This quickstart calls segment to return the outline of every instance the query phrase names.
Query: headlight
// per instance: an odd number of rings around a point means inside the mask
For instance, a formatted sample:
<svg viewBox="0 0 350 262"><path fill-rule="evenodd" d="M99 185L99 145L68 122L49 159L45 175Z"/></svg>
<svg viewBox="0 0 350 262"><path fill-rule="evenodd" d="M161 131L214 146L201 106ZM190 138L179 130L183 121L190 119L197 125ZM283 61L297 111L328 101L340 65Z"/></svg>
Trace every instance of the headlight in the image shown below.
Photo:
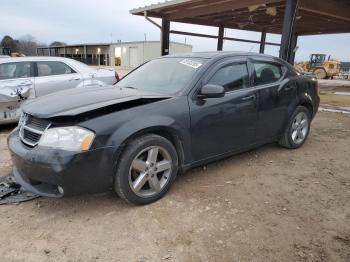
<svg viewBox="0 0 350 262"><path fill-rule="evenodd" d="M92 131L80 127L74 126L66 127L51 128L46 130L39 141L38 145L42 146L62 149L72 151L85 151L89 149L94 139L95 135Z"/></svg>

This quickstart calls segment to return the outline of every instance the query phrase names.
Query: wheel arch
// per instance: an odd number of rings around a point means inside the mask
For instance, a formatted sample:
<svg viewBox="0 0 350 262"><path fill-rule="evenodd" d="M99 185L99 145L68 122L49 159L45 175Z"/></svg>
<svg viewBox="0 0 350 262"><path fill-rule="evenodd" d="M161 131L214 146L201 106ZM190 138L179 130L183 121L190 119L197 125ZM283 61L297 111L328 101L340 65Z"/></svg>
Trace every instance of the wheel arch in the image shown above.
<svg viewBox="0 0 350 262"><path fill-rule="evenodd" d="M314 109L311 102L307 101L303 102L302 102L298 105L306 107L309 111L312 118L314 114Z"/></svg>
<svg viewBox="0 0 350 262"><path fill-rule="evenodd" d="M306 107L309 111L312 119L316 111L315 110L312 101L312 99L310 95L306 93L304 93L297 98L294 102L290 104L288 108L286 120L285 120L281 130L280 129L280 134L284 134L283 133L287 127L291 117L295 111L298 106L302 106Z"/></svg>
<svg viewBox="0 0 350 262"><path fill-rule="evenodd" d="M165 138L171 142L175 148L178 155L179 165L180 172L185 162L185 158L184 140L182 135L173 128L168 126L152 126L150 127L146 127L136 131L131 134L124 139L120 145L115 155L115 161L117 162L120 158L127 145L133 140L142 136L150 134L155 134Z"/></svg>
<svg viewBox="0 0 350 262"><path fill-rule="evenodd" d="M317 70L317 69L321 69L325 71L326 72L327 72L326 68L323 66L318 66L313 68L313 72Z"/></svg>
<svg viewBox="0 0 350 262"><path fill-rule="evenodd" d="M309 111L311 116L311 118L313 118L316 112L315 111L313 100L311 96L307 93L305 92L300 95L298 101L299 99L297 106L302 106L306 107Z"/></svg>

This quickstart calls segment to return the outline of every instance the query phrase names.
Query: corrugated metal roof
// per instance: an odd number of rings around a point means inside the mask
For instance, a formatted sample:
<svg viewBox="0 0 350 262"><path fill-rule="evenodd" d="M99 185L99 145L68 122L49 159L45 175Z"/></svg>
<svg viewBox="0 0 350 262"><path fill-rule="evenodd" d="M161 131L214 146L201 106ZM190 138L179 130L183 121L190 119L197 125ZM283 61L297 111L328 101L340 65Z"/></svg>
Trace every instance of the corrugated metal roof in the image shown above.
<svg viewBox="0 0 350 262"><path fill-rule="evenodd" d="M191 2L193 0L167 0L169 1L159 2L156 4L147 5L143 7L136 8L131 10L130 11L131 14L134 14L146 11L155 9L159 9L171 6L175 6L178 4L182 4L187 2Z"/></svg>
<svg viewBox="0 0 350 262"><path fill-rule="evenodd" d="M171 0L130 10L131 14L142 16L147 12L147 16L166 19L170 21L192 24L211 26L245 30L281 34L286 4L286 0L191 0ZM296 18L295 33L299 35L342 33L350 32L350 0L299 0L298 5L298 12Z"/></svg>
<svg viewBox="0 0 350 262"><path fill-rule="evenodd" d="M44 49L50 48L54 49L55 48L65 48L63 47L70 48L79 47L88 46L86 47L93 46L105 46L116 45L131 44L150 43L160 43L160 41L132 41L128 42L123 42L105 43L88 43L74 44L58 46L41 47L37 47L40 49L41 48L46 48ZM187 46L192 47L192 45L178 42L172 41L169 43L175 44Z"/></svg>

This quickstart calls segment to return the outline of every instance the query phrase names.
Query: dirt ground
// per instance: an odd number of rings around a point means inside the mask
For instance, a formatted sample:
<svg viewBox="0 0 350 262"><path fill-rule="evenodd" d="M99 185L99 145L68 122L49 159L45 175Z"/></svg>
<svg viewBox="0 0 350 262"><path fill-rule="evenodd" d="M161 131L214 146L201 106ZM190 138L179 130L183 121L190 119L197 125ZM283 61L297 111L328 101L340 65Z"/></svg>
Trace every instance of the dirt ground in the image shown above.
<svg viewBox="0 0 350 262"><path fill-rule="evenodd" d="M320 112L314 120L309 138L303 147L297 150L287 150L273 144L217 162L204 167L195 169L178 178L170 191L163 199L151 205L139 207L132 206L125 203L112 193L57 199L41 198L17 205L0 205L0 247L1 261L184 261L350 261L350 115ZM11 164L6 145L7 129L1 129L0 134L0 176L10 172Z"/></svg>

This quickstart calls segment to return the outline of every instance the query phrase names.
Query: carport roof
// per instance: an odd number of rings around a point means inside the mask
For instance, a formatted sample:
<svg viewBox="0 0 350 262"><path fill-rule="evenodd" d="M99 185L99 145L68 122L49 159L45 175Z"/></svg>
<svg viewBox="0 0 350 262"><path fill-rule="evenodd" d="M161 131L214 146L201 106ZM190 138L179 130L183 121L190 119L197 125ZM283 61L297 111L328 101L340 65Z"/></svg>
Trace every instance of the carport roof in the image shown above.
<svg viewBox="0 0 350 262"><path fill-rule="evenodd" d="M163 18L170 21L211 26L222 26L226 28L246 30L281 34L282 32L284 13L286 5L286 1L276 0L219 0L215 1L211 0L173 0L130 10L131 14L144 16L145 12L149 17ZM350 32L350 0L299 0L295 31L296 35L303 35L337 33L345 33Z"/></svg>
<svg viewBox="0 0 350 262"><path fill-rule="evenodd" d="M159 41L130 41L128 42L121 42L103 43L90 43L72 44L67 45L49 46L41 46L37 48L40 49L47 49L62 48L66 48L85 47L83 46L90 47L109 46L114 45L121 45L132 44L155 43L159 43ZM171 43L181 45L192 47L192 45L178 42L174 41L171 41Z"/></svg>

